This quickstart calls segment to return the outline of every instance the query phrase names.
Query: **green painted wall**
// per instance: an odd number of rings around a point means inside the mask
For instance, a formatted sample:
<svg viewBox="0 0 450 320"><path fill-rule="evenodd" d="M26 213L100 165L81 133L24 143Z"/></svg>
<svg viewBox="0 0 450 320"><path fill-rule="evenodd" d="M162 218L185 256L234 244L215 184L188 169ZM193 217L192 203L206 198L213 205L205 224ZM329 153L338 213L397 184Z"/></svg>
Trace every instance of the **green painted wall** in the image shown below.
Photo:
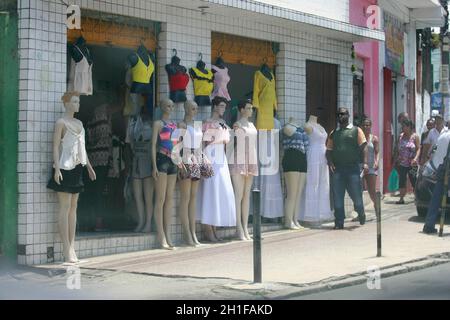
<svg viewBox="0 0 450 320"><path fill-rule="evenodd" d="M18 19L15 12L0 12L0 244L2 253L9 258L15 258L17 255L17 232L18 226L17 222L18 194L17 164L18 152L18 98L19 84L18 31Z"/></svg>

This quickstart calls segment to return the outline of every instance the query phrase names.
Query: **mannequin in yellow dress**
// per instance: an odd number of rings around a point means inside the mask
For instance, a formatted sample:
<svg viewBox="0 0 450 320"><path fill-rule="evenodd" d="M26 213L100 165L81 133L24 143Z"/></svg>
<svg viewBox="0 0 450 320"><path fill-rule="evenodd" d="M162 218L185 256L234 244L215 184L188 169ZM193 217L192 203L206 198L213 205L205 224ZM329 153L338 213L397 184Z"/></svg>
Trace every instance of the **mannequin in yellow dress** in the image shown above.
<svg viewBox="0 0 450 320"><path fill-rule="evenodd" d="M275 86L275 78L268 65L264 63L260 70L256 71L254 78L253 105L257 110L257 114L256 127L258 130L263 129L269 130L274 128L274 112L277 108L277 102Z"/></svg>

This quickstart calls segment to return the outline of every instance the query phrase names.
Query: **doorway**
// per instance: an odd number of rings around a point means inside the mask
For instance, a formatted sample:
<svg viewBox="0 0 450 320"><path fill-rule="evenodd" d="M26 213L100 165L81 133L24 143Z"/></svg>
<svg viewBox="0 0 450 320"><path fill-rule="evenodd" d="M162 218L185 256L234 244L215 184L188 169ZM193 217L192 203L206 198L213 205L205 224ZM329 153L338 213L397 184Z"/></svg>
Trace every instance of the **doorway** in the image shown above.
<svg viewBox="0 0 450 320"><path fill-rule="evenodd" d="M314 115L318 117L318 121L326 130L329 134L335 127L336 123L336 116L338 96L337 86L338 84L338 65L308 60L306 62L306 115L307 119L310 115Z"/></svg>

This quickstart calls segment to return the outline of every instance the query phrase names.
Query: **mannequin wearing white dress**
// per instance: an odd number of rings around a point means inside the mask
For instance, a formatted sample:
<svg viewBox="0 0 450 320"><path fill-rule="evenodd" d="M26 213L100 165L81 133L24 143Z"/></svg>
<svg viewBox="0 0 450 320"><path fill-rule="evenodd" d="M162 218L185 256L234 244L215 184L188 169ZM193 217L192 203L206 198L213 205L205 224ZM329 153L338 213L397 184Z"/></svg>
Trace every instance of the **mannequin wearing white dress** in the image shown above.
<svg viewBox="0 0 450 320"><path fill-rule="evenodd" d="M334 219L330 204L329 173L326 157L326 148L327 132L317 121L317 116L311 115L304 127L305 132L309 135L309 151L307 155L307 180L304 207L300 209L299 220L312 224L319 224L323 222L330 221Z"/></svg>

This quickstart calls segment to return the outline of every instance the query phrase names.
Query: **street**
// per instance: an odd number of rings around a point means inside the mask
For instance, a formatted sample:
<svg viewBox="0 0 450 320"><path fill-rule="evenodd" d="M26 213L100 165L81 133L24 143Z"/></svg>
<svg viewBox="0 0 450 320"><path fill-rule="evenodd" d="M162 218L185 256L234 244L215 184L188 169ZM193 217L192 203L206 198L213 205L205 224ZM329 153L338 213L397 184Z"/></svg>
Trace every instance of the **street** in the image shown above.
<svg viewBox="0 0 450 320"><path fill-rule="evenodd" d="M334 299L338 298L385 299L448 297L450 264L424 269L449 261L449 226L446 225L445 236L441 238L422 234L423 219L417 218L411 196L406 205L400 206L391 203L396 199L385 198L382 211L383 227L383 257L376 258L376 225L373 210L367 206L367 225L361 226L356 222L347 222L344 231L333 231L331 224L319 229L306 229L299 231L277 231L264 234L262 263L263 275L263 284L253 284L252 242L231 241L219 244L205 244L198 248L181 247L174 251L153 250L109 256L94 257L79 265L80 269L56 264L5 270L0 275L0 299L172 299L176 300L189 299L201 300L218 299ZM368 291L367 286L368 268L377 267L381 270L381 290ZM339 288L345 286L352 287L328 292L329 288ZM396 276L384 279L383 274ZM321 293L306 296L313 291Z"/></svg>

